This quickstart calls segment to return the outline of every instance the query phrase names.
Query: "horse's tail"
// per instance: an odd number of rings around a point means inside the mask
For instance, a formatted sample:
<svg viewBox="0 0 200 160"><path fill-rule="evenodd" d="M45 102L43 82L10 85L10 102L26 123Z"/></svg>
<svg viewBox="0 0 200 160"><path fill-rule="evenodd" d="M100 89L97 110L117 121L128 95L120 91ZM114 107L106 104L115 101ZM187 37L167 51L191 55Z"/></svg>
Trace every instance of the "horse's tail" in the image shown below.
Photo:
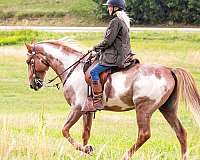
<svg viewBox="0 0 200 160"><path fill-rule="evenodd" d="M177 94L182 96L182 97L185 101L188 107L189 105L190 107L190 109L195 119L199 125L200 127L200 95L199 95L197 87L193 78L191 74L187 72L183 69L179 68L174 68L176 69L172 69L172 71L175 75L177 80L177 86L179 94Z"/></svg>

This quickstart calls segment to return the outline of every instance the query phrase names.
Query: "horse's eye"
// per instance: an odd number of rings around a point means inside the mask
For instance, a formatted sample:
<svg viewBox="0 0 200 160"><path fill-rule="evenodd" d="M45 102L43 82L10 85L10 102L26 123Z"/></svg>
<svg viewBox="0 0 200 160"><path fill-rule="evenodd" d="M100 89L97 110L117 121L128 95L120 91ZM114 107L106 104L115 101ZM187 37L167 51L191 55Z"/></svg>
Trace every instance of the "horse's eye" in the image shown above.
<svg viewBox="0 0 200 160"><path fill-rule="evenodd" d="M26 60L26 63L29 64L30 64L30 60Z"/></svg>

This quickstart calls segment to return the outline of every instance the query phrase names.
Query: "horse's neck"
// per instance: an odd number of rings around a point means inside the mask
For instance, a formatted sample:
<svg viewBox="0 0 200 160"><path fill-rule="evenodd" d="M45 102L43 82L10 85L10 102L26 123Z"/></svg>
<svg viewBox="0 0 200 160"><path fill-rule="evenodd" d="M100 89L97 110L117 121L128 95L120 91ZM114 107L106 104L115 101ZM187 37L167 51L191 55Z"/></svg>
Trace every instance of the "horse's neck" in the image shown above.
<svg viewBox="0 0 200 160"><path fill-rule="evenodd" d="M64 82L70 69L68 71L64 72L67 68L77 61L80 57L80 55L76 54L67 54L63 52L62 47L58 48L56 48L50 45L43 45L44 50L47 54L47 58L49 62L50 67L54 70L59 77L62 82ZM63 71L64 73L61 75L60 75Z"/></svg>

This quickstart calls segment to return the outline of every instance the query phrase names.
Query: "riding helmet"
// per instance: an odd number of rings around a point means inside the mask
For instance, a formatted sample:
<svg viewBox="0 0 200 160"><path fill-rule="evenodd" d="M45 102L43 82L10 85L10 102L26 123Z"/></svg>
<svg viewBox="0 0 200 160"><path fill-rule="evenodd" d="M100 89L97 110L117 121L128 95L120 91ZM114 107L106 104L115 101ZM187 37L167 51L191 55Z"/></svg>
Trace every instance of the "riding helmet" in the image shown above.
<svg viewBox="0 0 200 160"><path fill-rule="evenodd" d="M124 10L126 5L125 2L125 0L106 0L108 1L104 4L102 5L108 5L106 6L110 5L116 7L117 7Z"/></svg>

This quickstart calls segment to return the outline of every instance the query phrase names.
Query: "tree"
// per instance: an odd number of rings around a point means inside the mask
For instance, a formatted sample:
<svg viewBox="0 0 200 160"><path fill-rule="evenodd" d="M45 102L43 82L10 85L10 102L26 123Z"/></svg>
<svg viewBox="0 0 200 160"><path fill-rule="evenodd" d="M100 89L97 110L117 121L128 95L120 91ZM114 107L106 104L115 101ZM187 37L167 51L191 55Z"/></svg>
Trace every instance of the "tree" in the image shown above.
<svg viewBox="0 0 200 160"><path fill-rule="evenodd" d="M200 1L198 0L126 0L127 8L126 6L126 11L129 15L132 20L133 25L134 24L170 24L178 23L185 24L194 24L199 25L200 23ZM97 12L98 18L106 20L108 17L107 11L106 7L104 7L101 5L107 1L101 0L94 0L97 4Z"/></svg>

